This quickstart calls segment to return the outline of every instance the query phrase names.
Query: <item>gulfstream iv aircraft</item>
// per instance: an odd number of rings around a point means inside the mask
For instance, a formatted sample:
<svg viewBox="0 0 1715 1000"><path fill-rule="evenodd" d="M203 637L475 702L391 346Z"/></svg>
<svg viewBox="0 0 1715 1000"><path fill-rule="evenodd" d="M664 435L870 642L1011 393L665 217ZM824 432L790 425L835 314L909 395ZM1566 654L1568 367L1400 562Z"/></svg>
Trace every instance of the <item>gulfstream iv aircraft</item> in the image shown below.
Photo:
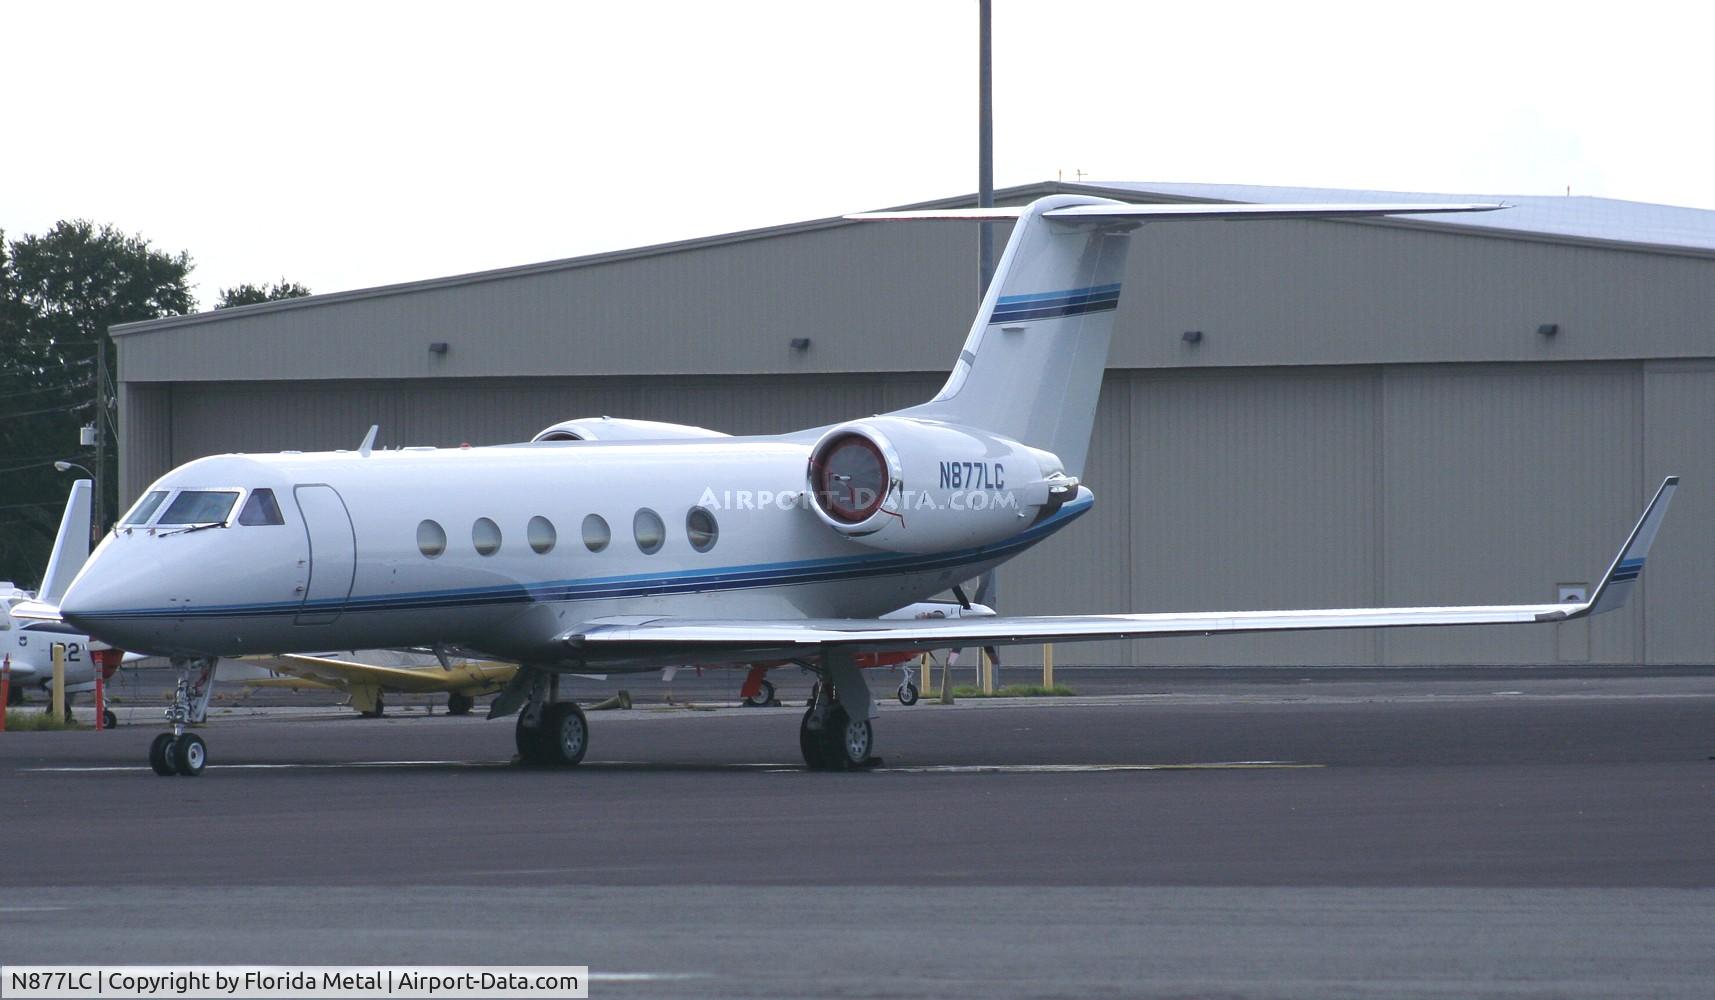
<svg viewBox="0 0 1715 1000"><path fill-rule="evenodd" d="M187 679L150 756L158 772L197 774L207 758L203 739L186 729L188 678L226 656L411 645L520 664L489 715L517 714L516 749L524 761L576 765L589 746L585 714L559 692L562 675L653 670L670 665L796 662L819 674L818 696L799 722L800 751L810 768L840 769L873 762L875 705L859 662L879 654L972 646L1249 631L1565 621L1618 608L1634 585L1675 483L1666 482L1587 602L1498 606L1024 617L879 618L979 575L1065 528L1095 503L1084 466L1130 238L1140 226L1167 221L1350 217L1492 209L1497 205L1130 205L1093 197L1051 196L1021 208L853 216L858 219L945 218L1017 220L990 287L944 387L932 400L903 410L775 436L733 437L700 428L590 418L553 426L527 444L477 448L374 450L374 431L356 452L207 457L179 467L156 482L100 545L62 599L63 618L119 648L174 657Z"/></svg>

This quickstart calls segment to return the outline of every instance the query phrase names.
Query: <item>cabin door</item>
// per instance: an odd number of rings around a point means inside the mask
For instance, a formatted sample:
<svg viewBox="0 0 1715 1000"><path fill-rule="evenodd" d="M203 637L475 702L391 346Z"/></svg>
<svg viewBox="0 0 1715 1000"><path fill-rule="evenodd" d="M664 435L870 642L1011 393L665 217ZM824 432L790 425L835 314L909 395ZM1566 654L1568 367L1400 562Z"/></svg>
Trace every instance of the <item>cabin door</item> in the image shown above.
<svg viewBox="0 0 1715 1000"><path fill-rule="evenodd" d="M294 495L304 523L309 551L310 574L302 605L295 619L297 624L318 625L332 623L342 613L352 590L355 573L355 531L347 509L337 491L329 485L296 485Z"/></svg>

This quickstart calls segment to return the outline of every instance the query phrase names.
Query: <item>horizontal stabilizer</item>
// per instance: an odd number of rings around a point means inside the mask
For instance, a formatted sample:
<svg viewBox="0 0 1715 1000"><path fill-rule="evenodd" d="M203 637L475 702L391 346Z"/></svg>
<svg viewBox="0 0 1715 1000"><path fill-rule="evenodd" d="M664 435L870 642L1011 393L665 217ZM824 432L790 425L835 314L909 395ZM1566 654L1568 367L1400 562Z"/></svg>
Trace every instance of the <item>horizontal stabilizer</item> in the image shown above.
<svg viewBox="0 0 1715 1000"><path fill-rule="evenodd" d="M1338 219L1396 215L1483 212L1509 207L1499 203L1461 203L1439 204L1409 203L1298 204L1130 204L1106 203L1070 205L1041 212L1043 218L1070 221L1238 221L1250 219ZM987 208L963 208L869 212L846 215L845 219L859 221L953 220L958 221L1010 221L1019 218L1030 206L999 206Z"/></svg>

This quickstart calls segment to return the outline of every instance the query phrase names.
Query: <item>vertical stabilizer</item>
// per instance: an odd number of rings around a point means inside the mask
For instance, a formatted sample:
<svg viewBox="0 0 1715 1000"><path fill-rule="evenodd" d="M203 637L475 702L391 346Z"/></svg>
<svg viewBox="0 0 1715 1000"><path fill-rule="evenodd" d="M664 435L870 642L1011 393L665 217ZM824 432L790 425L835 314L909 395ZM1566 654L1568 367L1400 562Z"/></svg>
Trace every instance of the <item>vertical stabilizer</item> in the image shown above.
<svg viewBox="0 0 1715 1000"><path fill-rule="evenodd" d="M1107 199L1063 195L1040 199L1022 210L950 378L931 402L902 411L902 415L940 420L981 428L1058 455L1068 476L1082 476L1121 288L1131 220L1106 218L1045 218L1042 213L1075 205L1120 205Z"/></svg>
<svg viewBox="0 0 1715 1000"><path fill-rule="evenodd" d="M79 479L73 483L47 568L37 595L37 601L57 605L71 581L83 566L88 557L91 527L92 483L89 479Z"/></svg>

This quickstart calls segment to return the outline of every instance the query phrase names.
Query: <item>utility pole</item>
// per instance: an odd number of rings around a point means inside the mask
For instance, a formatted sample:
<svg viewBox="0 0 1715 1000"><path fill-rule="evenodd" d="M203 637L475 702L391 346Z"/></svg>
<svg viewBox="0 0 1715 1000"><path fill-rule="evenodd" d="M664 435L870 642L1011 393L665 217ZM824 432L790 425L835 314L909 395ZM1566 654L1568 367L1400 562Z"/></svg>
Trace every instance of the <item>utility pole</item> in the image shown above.
<svg viewBox="0 0 1715 1000"><path fill-rule="evenodd" d="M107 388L107 336L104 329L96 332L97 347L95 376L96 384L96 409L94 421L95 433L95 460L92 472L91 535L91 552L100 541L105 529L103 484L105 465L106 439L105 426L108 415Z"/></svg>
<svg viewBox="0 0 1715 1000"><path fill-rule="evenodd" d="M992 20L991 0L979 0L979 93L978 208L988 208L994 205L991 32ZM994 270L993 247L993 223L983 221L979 227L979 301L987 292Z"/></svg>
<svg viewBox="0 0 1715 1000"><path fill-rule="evenodd" d="M979 0L979 91L978 208L991 208L994 204L993 155L992 62L992 15L991 0ZM984 221L979 224L979 303L987 293L995 268L993 223ZM998 587L995 572L991 570L980 578L977 589L977 602L991 605L998 600ZM992 659L994 673L998 675L999 667L998 656Z"/></svg>

